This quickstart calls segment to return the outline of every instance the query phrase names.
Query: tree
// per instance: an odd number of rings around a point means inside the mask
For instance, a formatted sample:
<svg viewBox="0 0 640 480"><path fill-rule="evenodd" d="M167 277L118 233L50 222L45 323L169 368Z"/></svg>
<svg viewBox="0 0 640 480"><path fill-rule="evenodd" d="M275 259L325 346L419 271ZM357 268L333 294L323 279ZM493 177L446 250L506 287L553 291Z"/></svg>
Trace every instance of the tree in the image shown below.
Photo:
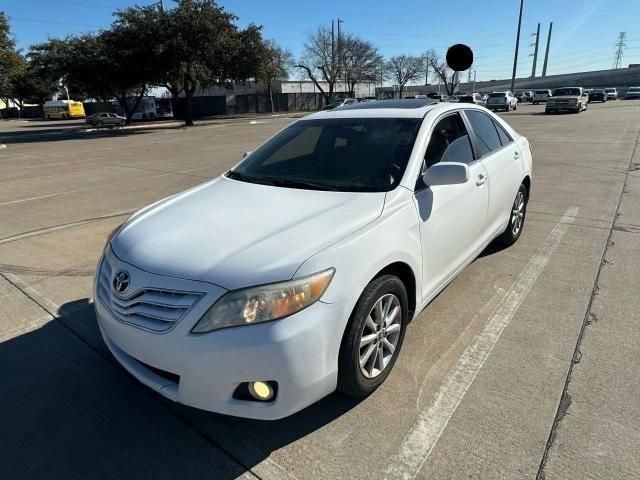
<svg viewBox="0 0 640 480"><path fill-rule="evenodd" d="M18 52L15 47L15 42L11 37L8 20L4 12L0 11L0 98L5 99L6 104L11 97L12 80L16 75L20 74L24 67L24 59Z"/></svg>
<svg viewBox="0 0 640 480"><path fill-rule="evenodd" d="M274 40L266 40L262 45L258 67L257 79L265 83L267 89L268 111L273 112L273 106L272 83L275 80L287 78L290 69L293 63L293 58L291 52L278 46Z"/></svg>
<svg viewBox="0 0 640 480"><path fill-rule="evenodd" d="M349 91L350 96L355 96L355 85L360 82L365 81L375 81L379 75L380 67L383 63L383 59L377 48L371 43L351 35L345 38L343 44L345 52L344 55L344 66L345 70L344 75Z"/></svg>
<svg viewBox="0 0 640 480"><path fill-rule="evenodd" d="M444 84L447 95L453 95L459 83L459 74L448 66L446 62L439 57L432 49L425 55L429 66L433 72L433 78Z"/></svg>
<svg viewBox="0 0 640 480"><path fill-rule="evenodd" d="M129 123L143 96L151 85L159 84L168 56L165 43L159 40L164 38L167 26L155 7L133 7L115 12L115 19L111 27L97 34L72 35L62 39L51 39L46 42L32 46L29 56L35 69L48 72L77 96L87 98L95 98L108 101L115 98L123 110Z"/></svg>
<svg viewBox="0 0 640 480"><path fill-rule="evenodd" d="M196 88L214 85L224 85L236 80L244 80L248 78L255 78L257 71L255 59L256 52L252 48L260 37L260 28L251 24L245 30L239 31L235 24L236 17L210 0L176 0L177 6L173 9L166 11L168 26L165 33L168 58L165 66L168 70L165 76L165 84L171 85L172 93L185 91L185 126L193 125L192 101Z"/></svg>
<svg viewBox="0 0 640 480"><path fill-rule="evenodd" d="M343 59L343 50L339 42L334 42L331 31L324 27L319 27L314 33L310 34L307 40L304 44L304 53L302 58L294 67L303 69L307 75L314 83L323 96L326 103L331 103L335 87L339 77L342 73ZM327 91L322 87L319 78L328 84L328 89Z"/></svg>
<svg viewBox="0 0 640 480"><path fill-rule="evenodd" d="M12 95L17 101L22 111L25 103L35 103L41 105L49 99L58 91L59 87L57 78L53 77L47 72L37 68L25 59L25 66L19 74L14 76L11 82L11 91Z"/></svg>
<svg viewBox="0 0 640 480"><path fill-rule="evenodd" d="M422 57L403 55L390 57L386 64L386 68L388 75L392 78L393 82L399 85L399 96L402 98L403 91L406 84L411 81L416 80L424 70L424 58Z"/></svg>

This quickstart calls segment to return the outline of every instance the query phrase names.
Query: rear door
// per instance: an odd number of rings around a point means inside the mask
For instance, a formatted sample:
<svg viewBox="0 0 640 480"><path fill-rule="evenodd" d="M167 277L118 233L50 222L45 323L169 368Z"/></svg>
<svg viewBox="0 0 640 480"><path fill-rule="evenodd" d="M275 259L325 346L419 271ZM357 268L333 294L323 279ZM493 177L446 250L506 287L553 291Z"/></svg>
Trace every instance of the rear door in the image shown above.
<svg viewBox="0 0 640 480"><path fill-rule="evenodd" d="M487 179L489 199L486 237L491 238L503 231L507 224L511 208L522 179L523 172L522 153L514 140L502 126L488 114L482 111L468 109L464 112L472 131L472 137L476 151L487 172Z"/></svg>

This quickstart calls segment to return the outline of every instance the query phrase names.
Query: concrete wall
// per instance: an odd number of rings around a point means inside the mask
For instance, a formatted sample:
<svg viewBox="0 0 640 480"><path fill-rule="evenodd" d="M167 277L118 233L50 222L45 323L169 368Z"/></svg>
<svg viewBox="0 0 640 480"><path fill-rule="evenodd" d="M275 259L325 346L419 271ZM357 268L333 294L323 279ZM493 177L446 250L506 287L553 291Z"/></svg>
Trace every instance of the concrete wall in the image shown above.
<svg viewBox="0 0 640 480"><path fill-rule="evenodd" d="M520 90L551 89L567 86L578 86L587 88L602 87L615 87L624 92L629 86L640 86L640 67L573 73L531 78L516 78L515 89ZM485 92L505 90L509 90L511 85L511 79L504 79L479 82L471 83L459 83L458 90L462 92ZM402 96L430 93L438 91L438 84L425 86L406 86ZM389 95L393 91L393 87L376 88L379 96ZM444 86L440 90L445 93Z"/></svg>

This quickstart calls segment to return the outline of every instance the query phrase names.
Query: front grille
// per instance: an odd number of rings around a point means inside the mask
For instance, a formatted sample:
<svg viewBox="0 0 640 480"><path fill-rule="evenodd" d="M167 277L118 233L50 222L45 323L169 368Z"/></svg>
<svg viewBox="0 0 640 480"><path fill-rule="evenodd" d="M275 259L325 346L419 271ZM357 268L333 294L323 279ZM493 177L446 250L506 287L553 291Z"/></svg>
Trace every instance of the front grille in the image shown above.
<svg viewBox="0 0 640 480"><path fill-rule="evenodd" d="M154 288L142 288L137 290L128 297L121 297L114 294L111 286L113 279L113 268L105 258L102 263L99 275L97 294L100 300L111 312L119 320L154 332L161 333L169 330L186 315L191 308L199 301L203 294L199 292L188 292Z"/></svg>

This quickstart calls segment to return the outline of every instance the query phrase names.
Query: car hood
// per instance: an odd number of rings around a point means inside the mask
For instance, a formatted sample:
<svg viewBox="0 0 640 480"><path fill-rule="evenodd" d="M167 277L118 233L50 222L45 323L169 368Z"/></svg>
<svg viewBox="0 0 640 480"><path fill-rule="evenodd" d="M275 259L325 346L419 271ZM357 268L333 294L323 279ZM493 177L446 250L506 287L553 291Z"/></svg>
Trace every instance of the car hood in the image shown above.
<svg viewBox="0 0 640 480"><path fill-rule="evenodd" d="M111 246L117 258L152 273L213 283L228 289L232 289L290 279L306 259L379 217L384 205L385 193L337 192L284 188L243 182L221 177L162 201L132 216L112 240Z"/></svg>

